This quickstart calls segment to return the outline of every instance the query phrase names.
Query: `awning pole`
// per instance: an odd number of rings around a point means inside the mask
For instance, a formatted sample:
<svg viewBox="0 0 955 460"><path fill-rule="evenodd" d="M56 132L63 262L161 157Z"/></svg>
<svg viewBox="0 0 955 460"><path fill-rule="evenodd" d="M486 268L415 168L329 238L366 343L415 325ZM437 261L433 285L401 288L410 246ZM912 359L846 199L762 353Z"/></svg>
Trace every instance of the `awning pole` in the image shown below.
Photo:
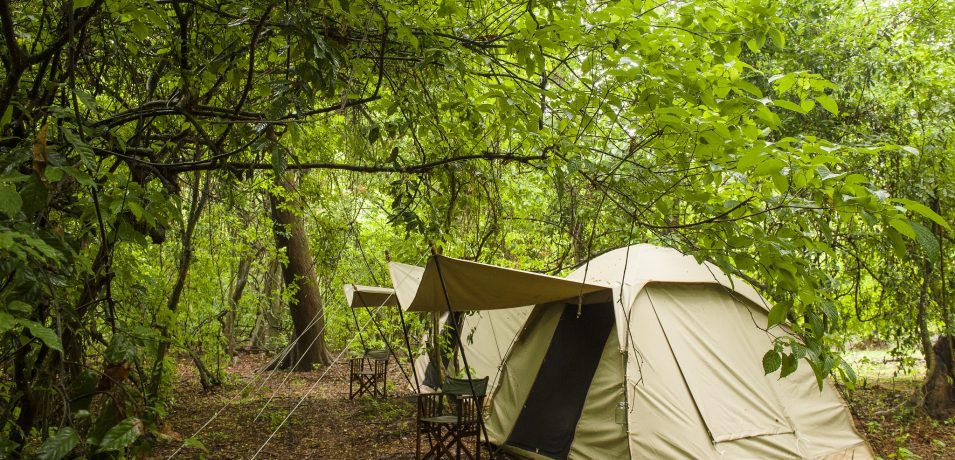
<svg viewBox="0 0 955 460"><path fill-rule="evenodd" d="M410 345L410 341L408 333L408 328L403 313L403 309L399 300L397 305L402 329L403 337L408 356L409 364L414 381L416 392L421 393L420 385L417 374L414 367L414 359L412 350ZM391 262L390 252L385 251L386 262ZM397 292L395 294L397 299Z"/></svg>
<svg viewBox="0 0 955 460"><path fill-rule="evenodd" d="M369 312L370 319L381 337L389 356L394 358L397 365L402 374L409 385L412 383L405 370L400 364L400 360L393 350L388 341L377 320L376 315L371 312ZM359 297L360 302L367 308L368 304L364 299L360 291L356 288L355 292ZM377 284L377 280L375 279L375 283ZM395 293L390 295L396 295ZM354 308L353 313L354 315Z"/></svg>
<svg viewBox="0 0 955 460"><path fill-rule="evenodd" d="M443 275L440 266L438 254L432 241L430 248L447 306L450 319L455 328L454 334L460 351L469 385L472 391L472 397L477 397L470 368L463 345L459 328L464 324L463 318L459 326L454 320L454 316L449 295ZM483 404L476 404L478 413L478 417L483 434L486 442L490 442L483 417Z"/></svg>
<svg viewBox="0 0 955 460"><path fill-rule="evenodd" d="M401 361L385 337L385 333L381 331L381 327L378 325L378 321L375 317L369 313L379 334L381 337L381 341L385 343L385 346L388 350L388 354L395 359L395 363L410 386L412 380L408 378L408 374L401 365ZM361 260L365 262L365 267L371 275L371 280L378 284L378 278L375 274L375 271L371 269L371 265L368 261L368 257L365 254L365 249L361 245L361 236L355 228L355 223L351 222L351 229L355 236L355 243L358 247L358 252L361 253ZM414 363L411 363L411 373L414 374ZM404 328L404 318L401 319L402 329ZM358 324L358 318L356 314L354 323ZM401 313L401 305L398 305L398 312ZM408 339L408 334L404 333L406 342ZM397 299L398 293L391 294ZM362 340L362 346L365 347L365 342ZM368 305L362 299L362 304ZM355 315L355 310L352 310L352 315ZM418 379L416 375L415 379L416 383ZM361 293L359 293L359 298L361 298ZM358 292L357 287L355 292Z"/></svg>

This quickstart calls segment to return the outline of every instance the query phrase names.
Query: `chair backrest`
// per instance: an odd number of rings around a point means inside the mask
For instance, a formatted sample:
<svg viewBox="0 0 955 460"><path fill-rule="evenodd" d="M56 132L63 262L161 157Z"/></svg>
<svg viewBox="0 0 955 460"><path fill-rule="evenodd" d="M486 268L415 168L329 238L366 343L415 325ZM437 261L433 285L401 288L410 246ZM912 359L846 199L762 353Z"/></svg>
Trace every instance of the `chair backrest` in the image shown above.
<svg viewBox="0 0 955 460"><path fill-rule="evenodd" d="M489 377L469 380L447 377L442 387L442 391L446 394L453 395L462 395L485 396L489 379Z"/></svg>

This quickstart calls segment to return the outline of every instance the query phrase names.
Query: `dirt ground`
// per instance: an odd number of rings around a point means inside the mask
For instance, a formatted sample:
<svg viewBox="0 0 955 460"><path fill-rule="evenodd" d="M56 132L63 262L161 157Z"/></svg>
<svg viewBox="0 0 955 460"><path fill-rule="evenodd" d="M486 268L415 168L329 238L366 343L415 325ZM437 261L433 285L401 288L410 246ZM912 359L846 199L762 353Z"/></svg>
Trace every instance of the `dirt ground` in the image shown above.
<svg viewBox="0 0 955 460"><path fill-rule="evenodd" d="M267 364L266 356L253 354L241 356L238 364L229 369L228 381L218 389L211 392L202 392L190 362L181 363L176 390L176 403L169 415L165 439L159 442L147 458L167 458L184 443L190 446L179 451L175 458L248 459L263 445L274 430L283 425L255 458L268 459L410 459L414 457L415 435L413 422L414 406L410 397L412 393L400 371L392 364L389 368L389 396L380 402L366 396L348 400L348 362L333 365L324 377L325 368L310 372L265 371L253 380L256 370ZM195 434L221 408L219 415L200 432ZM189 438L201 440L202 447L192 447ZM283 420L300 400L300 405L282 425ZM312 386L321 377L319 384Z"/></svg>
<svg viewBox="0 0 955 460"><path fill-rule="evenodd" d="M212 392L202 392L190 362L183 362L179 369L175 405L169 415L165 434L146 458L166 458L185 443L175 458L250 459L276 428L282 426L256 457L263 459L410 459L414 457L415 442L413 393L394 363L389 368L389 397L381 402L367 397L348 400L347 364L334 364L317 385L312 386L326 370L291 374L283 371L256 373L267 361L264 355L242 355L238 364L229 369L226 383ZM856 389L846 392L859 431L867 437L877 455L885 459L955 459L955 419L939 421L897 409L912 392L921 377L916 373L900 374L867 358ZM283 425L284 419L300 400L300 405ZM221 410L219 414L200 432L200 427Z"/></svg>

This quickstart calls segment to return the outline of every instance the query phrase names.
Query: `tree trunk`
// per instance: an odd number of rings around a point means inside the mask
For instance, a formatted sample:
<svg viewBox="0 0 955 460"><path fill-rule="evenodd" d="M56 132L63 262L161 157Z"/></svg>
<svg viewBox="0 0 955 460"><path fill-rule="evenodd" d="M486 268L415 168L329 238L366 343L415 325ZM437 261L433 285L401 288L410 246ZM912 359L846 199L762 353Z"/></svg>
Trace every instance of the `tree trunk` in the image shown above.
<svg viewBox="0 0 955 460"><path fill-rule="evenodd" d="M272 260L269 265L267 271L264 275L264 292L266 300L265 304L261 305L251 337L251 349L256 350L263 350L267 349L268 338L282 333L280 316L282 305L279 284L281 276L281 267L277 260Z"/></svg>
<svg viewBox="0 0 955 460"><path fill-rule="evenodd" d="M166 305L166 309L170 312L175 312L178 307L191 264L193 255L192 238L201 213L209 197L210 175L206 176L200 192L200 173L196 172L192 186L191 207L189 215L181 234L181 250L178 267L177 277ZM160 339L157 346L156 358L151 375L148 395L151 400L158 399L164 376L164 361L172 340L172 334L169 324L161 324Z"/></svg>
<svg viewBox="0 0 955 460"><path fill-rule="evenodd" d="M322 307L322 301L316 280L314 265L305 231L303 218L299 215L294 202L286 197L294 194L297 186L295 179L291 176L277 177L277 182L284 190L279 197L270 193L270 200L276 245L280 251L285 250L288 262L282 268L282 274L286 286L293 288L295 294L289 306L293 325L295 345L282 363L275 363L282 367L300 371L310 371L315 364L329 365L332 361L324 339L324 329L325 323Z"/></svg>
<svg viewBox="0 0 955 460"><path fill-rule="evenodd" d="M933 359L933 366L928 369L923 388L924 399L923 408L928 415L938 420L944 420L950 417L955 411L955 388L952 383L955 379L955 361L953 361L953 351L951 347L952 336L940 335L932 349Z"/></svg>
<svg viewBox="0 0 955 460"><path fill-rule="evenodd" d="M955 410L955 387L953 383L955 379L955 361L953 361L953 338L950 329L950 321L945 289L946 275L944 237L942 228L937 224L933 223L933 232L940 242L939 254L940 279L941 291L937 297L941 307L942 319L947 329L938 338L934 345L924 351L931 354L931 359L926 354L927 371L922 390L924 397L923 406L926 412L932 417L939 420L947 419ZM925 267L925 280L920 300L919 319L920 332L924 350L927 332L923 330L925 303L930 292L929 288L933 266L927 261ZM935 197L930 203L931 209L937 213L941 212L938 197L938 189Z"/></svg>
<svg viewBox="0 0 955 460"><path fill-rule="evenodd" d="M243 255L239 262L236 276L230 288L229 304L228 309L224 312L223 325L223 333L226 339L226 351L232 360L237 355L236 350L235 326L238 304L248 280L252 259L252 255Z"/></svg>

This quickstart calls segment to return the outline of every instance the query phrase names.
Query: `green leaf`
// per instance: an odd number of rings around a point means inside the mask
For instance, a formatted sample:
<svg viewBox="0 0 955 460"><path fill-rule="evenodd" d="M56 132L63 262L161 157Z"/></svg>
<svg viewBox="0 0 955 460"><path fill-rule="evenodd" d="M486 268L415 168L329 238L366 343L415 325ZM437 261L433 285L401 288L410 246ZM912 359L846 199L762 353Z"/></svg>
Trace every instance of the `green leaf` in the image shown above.
<svg viewBox="0 0 955 460"><path fill-rule="evenodd" d="M745 154L738 160L737 170L743 171L760 162L764 156L763 151L757 149L753 149Z"/></svg>
<svg viewBox="0 0 955 460"><path fill-rule="evenodd" d="M774 105L781 108L799 113L806 113L806 111L799 105L787 100L782 99L778 99L773 101Z"/></svg>
<svg viewBox="0 0 955 460"><path fill-rule="evenodd" d="M916 222L910 222L908 222L915 234L915 239L925 251L930 261L937 262L940 256L940 244L934 233L926 227Z"/></svg>
<svg viewBox="0 0 955 460"><path fill-rule="evenodd" d="M948 222L946 222L944 218L928 207L921 203L912 200L901 198L894 198L887 201L892 202L896 202L901 204L908 210L921 215L931 220L949 231L953 231Z"/></svg>
<svg viewBox="0 0 955 460"><path fill-rule="evenodd" d="M839 112L837 103L830 96L824 95L819 95L814 98L824 109L828 111L834 115L838 115Z"/></svg>
<svg viewBox="0 0 955 460"><path fill-rule="evenodd" d="M0 126L4 126L8 124L12 118L14 105L10 103L0 119Z"/></svg>
<svg viewBox="0 0 955 460"><path fill-rule="evenodd" d="M183 446L188 449L198 449L203 451L207 451L207 449L203 443L199 439L195 437L186 438L183 442Z"/></svg>
<svg viewBox="0 0 955 460"><path fill-rule="evenodd" d="M766 105L761 104L757 106L755 113L756 117L763 121L767 126L774 129L778 127L780 123L779 117L769 109Z"/></svg>
<svg viewBox="0 0 955 460"><path fill-rule="evenodd" d="M68 128L62 128L62 132L67 141L74 149L80 157L87 169L92 170L95 168L94 155L92 148L80 138L80 136L72 130Z"/></svg>
<svg viewBox="0 0 955 460"><path fill-rule="evenodd" d="M284 149L274 146L271 150L271 159L272 167L274 172L277 177L282 175L286 170L288 165L288 161L284 151Z"/></svg>
<svg viewBox="0 0 955 460"><path fill-rule="evenodd" d="M789 306L784 302L780 302L773 305L768 315L768 321L767 328L770 328L776 325L780 324L784 322L789 311Z"/></svg>
<svg viewBox="0 0 955 460"><path fill-rule="evenodd" d="M137 350L136 345L128 334L120 332L113 335L110 343L105 351L104 356L107 364L117 364L127 362L131 362L135 360Z"/></svg>
<svg viewBox="0 0 955 460"><path fill-rule="evenodd" d="M46 439L36 452L36 458L39 460L58 460L63 458L75 447L79 444L80 438L73 428L69 427L61 427L56 434Z"/></svg>
<svg viewBox="0 0 955 460"><path fill-rule="evenodd" d="M61 343L59 338L53 330L44 326L41 324L33 321L25 320L20 320L20 323L27 327L32 335L43 342L47 346L61 352L63 351Z"/></svg>
<svg viewBox="0 0 955 460"><path fill-rule="evenodd" d="M857 381L857 376L855 372L850 364L844 360L841 360L839 364L839 368L844 378L845 382L850 389L854 389L855 385Z"/></svg>
<svg viewBox="0 0 955 460"><path fill-rule="evenodd" d="M137 417L129 417L111 428L103 437L99 444L99 452L123 450L130 445L140 436L142 428L142 423Z"/></svg>
<svg viewBox="0 0 955 460"><path fill-rule="evenodd" d="M780 368L782 361L782 359L779 352L774 349L769 351L763 356L762 361L763 369L766 375L774 372Z"/></svg>
<svg viewBox="0 0 955 460"><path fill-rule="evenodd" d="M7 183L0 183L0 212L12 218L20 211L23 203L21 198L14 185Z"/></svg>
<svg viewBox="0 0 955 460"><path fill-rule="evenodd" d="M32 312L33 308L28 304L24 302L17 300L13 300L6 307L7 311L16 312L22 313L20 316L27 316Z"/></svg>
<svg viewBox="0 0 955 460"><path fill-rule="evenodd" d="M784 378L790 375L796 371L798 366L798 360L794 354L783 354L782 358L781 367L781 372L780 377Z"/></svg>
<svg viewBox="0 0 955 460"><path fill-rule="evenodd" d="M16 326L17 322L12 316L5 312L0 312L0 334L2 334Z"/></svg>
<svg viewBox="0 0 955 460"><path fill-rule="evenodd" d="M896 230L901 234L909 238L914 240L917 238L915 232L909 222L903 219L896 218L889 221L890 226Z"/></svg>
<svg viewBox="0 0 955 460"><path fill-rule="evenodd" d="M786 165L786 163L779 159L775 158L770 158L757 166L754 172L755 175L769 175L774 174L782 170Z"/></svg>
<svg viewBox="0 0 955 460"><path fill-rule="evenodd" d="M815 102L811 99L806 98L808 99L804 99L800 102L800 106L805 114L811 111L815 106Z"/></svg>
<svg viewBox="0 0 955 460"><path fill-rule="evenodd" d="M763 93L759 88L753 84L745 80L738 80L733 83L737 88L758 98L763 98Z"/></svg>
<svg viewBox="0 0 955 460"><path fill-rule="evenodd" d="M96 184L92 177L90 175L83 171L74 167L69 166L65 166L61 168L63 171L73 177L76 181L82 185L89 187L95 186Z"/></svg>
<svg viewBox="0 0 955 460"><path fill-rule="evenodd" d="M86 91L80 88L76 88L74 92L78 99L78 100L82 102L84 106L88 108L93 114L97 114L97 104L96 99L93 95Z"/></svg>

